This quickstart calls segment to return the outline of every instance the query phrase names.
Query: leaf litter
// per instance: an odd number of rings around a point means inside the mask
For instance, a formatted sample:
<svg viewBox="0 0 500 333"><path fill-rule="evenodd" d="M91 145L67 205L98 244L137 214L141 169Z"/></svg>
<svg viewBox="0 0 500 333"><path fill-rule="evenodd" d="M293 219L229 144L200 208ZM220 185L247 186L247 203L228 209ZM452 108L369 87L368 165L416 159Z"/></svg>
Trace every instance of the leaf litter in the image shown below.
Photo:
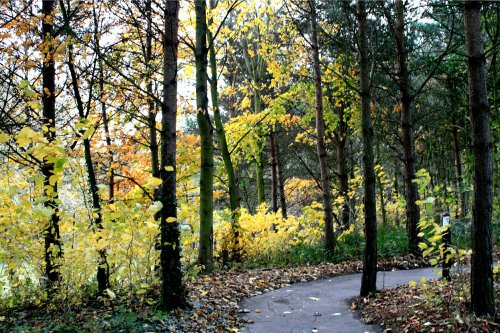
<svg viewBox="0 0 500 333"><path fill-rule="evenodd" d="M0 332L52 332L75 331L77 327L79 332L237 332L245 322L238 314L260 309L238 309L238 303L244 299L277 289L286 287L292 284L360 272L362 268L361 260L336 264L330 263L312 266L272 269L261 269L246 271L227 271L197 276L186 282L188 297L191 308L167 313L158 310L159 285L152 285L145 293L138 295L128 292L113 291L113 296L104 302L89 301L69 309L63 309L57 304L41 304L35 307L11 309L5 314L1 314L4 320L0 322ZM429 265L426 261L412 256L379 259L378 270L412 269Z"/></svg>

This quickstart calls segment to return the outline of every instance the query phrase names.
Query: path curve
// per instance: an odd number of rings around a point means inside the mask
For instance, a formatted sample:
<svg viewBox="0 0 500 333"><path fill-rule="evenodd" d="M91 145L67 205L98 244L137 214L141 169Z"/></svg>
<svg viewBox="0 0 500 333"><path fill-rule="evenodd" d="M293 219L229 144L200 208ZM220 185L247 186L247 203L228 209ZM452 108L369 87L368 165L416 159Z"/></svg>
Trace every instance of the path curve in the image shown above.
<svg viewBox="0 0 500 333"><path fill-rule="evenodd" d="M240 314L243 319L253 322L247 324L242 328L241 332L264 333L350 333L381 332L380 327L376 325L365 325L351 310L352 299L359 296L361 274L355 274L296 284L244 300L239 304ZM439 277L431 268L418 269L401 271L379 272L377 276L377 289L385 289L405 284L412 280L418 281L423 277L430 279Z"/></svg>

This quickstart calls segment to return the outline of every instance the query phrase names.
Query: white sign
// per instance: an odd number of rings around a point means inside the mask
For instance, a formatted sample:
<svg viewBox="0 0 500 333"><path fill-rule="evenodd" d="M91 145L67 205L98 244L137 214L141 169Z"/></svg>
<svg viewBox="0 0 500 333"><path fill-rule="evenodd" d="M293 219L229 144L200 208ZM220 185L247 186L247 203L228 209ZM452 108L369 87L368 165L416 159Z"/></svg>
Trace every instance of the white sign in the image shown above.
<svg viewBox="0 0 500 333"><path fill-rule="evenodd" d="M443 216L443 226L445 226L449 224L450 222L450 217L448 216Z"/></svg>

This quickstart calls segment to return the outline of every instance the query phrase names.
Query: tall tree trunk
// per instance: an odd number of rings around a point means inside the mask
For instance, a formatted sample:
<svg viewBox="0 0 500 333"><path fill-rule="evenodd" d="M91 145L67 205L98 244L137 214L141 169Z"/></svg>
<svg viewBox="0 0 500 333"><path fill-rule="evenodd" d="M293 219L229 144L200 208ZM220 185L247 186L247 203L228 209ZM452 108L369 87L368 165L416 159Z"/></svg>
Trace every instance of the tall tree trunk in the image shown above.
<svg viewBox="0 0 500 333"><path fill-rule="evenodd" d="M381 178L377 172L376 176L376 180L379 191L380 206L382 217L382 225L386 226L387 222L386 213L385 203L384 192L384 187ZM380 153L380 142L377 142L376 146L377 152L377 160L381 162Z"/></svg>
<svg viewBox="0 0 500 333"><path fill-rule="evenodd" d="M256 157L255 155L256 162L257 194L258 204L262 204L265 203L265 194L264 171L264 158L263 154L264 142L264 135L262 129L259 124L256 129L258 136L257 142ZM259 88L254 89L254 110L255 114L259 114L262 110L262 102ZM260 87L260 83L256 83L257 86Z"/></svg>
<svg viewBox="0 0 500 333"><path fill-rule="evenodd" d="M286 203L285 186L284 182L285 182L283 167L281 161L280 148L278 143L276 143L276 153L277 157L276 161L277 163L278 183L280 200L280 204L282 216L285 219L287 219L287 207Z"/></svg>
<svg viewBox="0 0 500 333"><path fill-rule="evenodd" d="M43 106L42 123L48 129L43 131L44 138L52 145L56 140L56 128L55 105L56 96L55 91L55 82L54 37L53 22L52 15L55 8L55 1L48 1L44 0L42 3L42 37L43 42L42 53L43 64L42 71L43 90L42 100ZM44 194L47 198L43 205L51 211L48 223L45 229L44 238L45 275L48 280L48 284L49 290L53 290L61 280L59 269L60 265L59 262L63 255L59 227L60 217L59 219L58 194L57 183L51 184L50 179L54 172L54 163L44 158L41 170L44 177L43 185L44 189Z"/></svg>
<svg viewBox="0 0 500 333"><path fill-rule="evenodd" d="M161 305L164 310L170 310L178 308L184 308L187 304L185 288L183 284L180 257L181 249L179 224L177 220L176 179L176 133L177 99L177 72L178 42L179 1L164 0L163 69L163 102L161 106L162 116L162 127L160 132L161 146L160 174L162 181L159 192L159 199L162 204L160 228L160 245L161 251L160 260L162 284L161 295Z"/></svg>
<svg viewBox="0 0 500 333"><path fill-rule="evenodd" d="M339 193L344 199L341 210L341 224L343 230L347 230L349 226L349 200L348 196L349 186L349 179L348 170L346 164L347 160L345 154L346 139L347 133L347 123L345 120L345 110L344 105L340 105L342 106L338 109L337 118L338 116L338 132L336 149L337 153L337 172L339 180Z"/></svg>
<svg viewBox="0 0 500 333"><path fill-rule="evenodd" d="M472 129L472 152L474 156L474 185L472 215L472 256L471 279L471 310L478 316L495 314L495 304L492 268L493 264L492 255L491 223L492 217L492 158L489 116L490 111L488 102L486 76L486 64L481 31L481 1L466 1L464 13L466 48L468 59L469 104Z"/></svg>
<svg viewBox="0 0 500 333"><path fill-rule="evenodd" d="M237 262L241 261L241 248L239 238L240 229L239 227L240 205L240 200L238 184L234 166L230 154L227 143L226 136L221 117L218 100L217 81L218 83L217 72L217 68L216 55L213 37L211 30L207 28L207 38L210 45L210 58L211 78L210 82L212 103L214 115L215 128L218 139L224 165L228 180L228 187L230 203L231 219L232 246L231 251L232 260ZM215 9L215 0L210 0L210 9ZM213 18L210 18L209 25L211 24Z"/></svg>
<svg viewBox="0 0 500 333"><path fill-rule="evenodd" d="M96 214L92 224L98 229L102 231L102 212L99 193L92 157L90 143L90 138L84 136L84 132L83 128L80 133L83 138L85 162L87 169L87 173L91 195L92 203L92 211ZM80 92L79 83L74 64L73 45L68 45L68 59L67 63L69 69L78 112L80 121L87 121L87 116L85 113L85 109ZM106 249L104 248L98 250L99 257L97 265L97 273L98 291L102 295L109 286L109 265L107 259ZM60 1L61 10L63 14L64 22L67 34L71 36L70 22L64 5L64 1Z"/></svg>
<svg viewBox="0 0 500 333"><path fill-rule="evenodd" d="M322 194L324 214L325 243L327 252L332 256L335 248L335 242L333 226L333 210L331 188L328 171L327 156L325 137L325 125L323 113L323 103L321 73L317 28L317 18L315 0L309 0L310 14L312 58L313 64L315 92L316 120L317 144L317 151L320 167Z"/></svg>
<svg viewBox="0 0 500 333"><path fill-rule="evenodd" d="M374 159L373 148L374 132L370 112L370 81L368 67L368 45L365 2L364 0L357 0L359 36L360 72L362 123L363 145L364 196L364 202L365 224L364 228L365 238L365 246L362 277L360 295L365 296L376 291L377 263L377 238L376 215L376 199L375 182Z"/></svg>
<svg viewBox="0 0 500 333"><path fill-rule="evenodd" d="M208 111L208 96L207 87L208 75L207 71L208 63L207 54L208 56L207 41L206 0L195 0L196 20L196 44L195 49L196 73L197 120L200 132L201 148L200 192L200 237L198 259L198 263L203 266L203 271L207 273L213 271L213 167L214 163L213 154L213 129Z"/></svg>
<svg viewBox="0 0 500 333"><path fill-rule="evenodd" d="M158 178L160 177L159 149L157 136L156 117L157 114L155 106L155 102L153 98L153 76L152 59L153 61L152 52L152 42L153 38L152 25L152 0L147 0L146 5L146 18L147 22L146 39L146 49L145 60L147 76L147 84L148 114L149 140L149 145L151 160L152 176ZM158 191L155 191L155 199L157 199Z"/></svg>
<svg viewBox="0 0 500 333"><path fill-rule="evenodd" d="M275 135L274 131L271 131L270 136L270 141L271 161L272 181L271 188L272 208L273 212L277 212L279 208L278 205L278 163L277 159L278 159L276 146L277 146Z"/></svg>
<svg viewBox="0 0 500 333"><path fill-rule="evenodd" d="M399 192L398 175L398 164L396 160L395 159L394 168L394 180L395 178L394 184L395 192L397 196L399 196ZM396 209L396 215L395 220L397 228L398 227L400 226L400 222L399 209Z"/></svg>
<svg viewBox="0 0 500 333"><path fill-rule="evenodd" d="M395 25L399 78L399 87L401 95L401 124L402 130L405 173L406 201L407 232L410 252L416 254L420 253L418 245L419 241L417 225L419 221L420 215L419 209L416 203L418 199L418 195L417 184L412 181L415 179L415 161L413 131L413 124L411 104L414 97L410 93L409 73L407 66L407 52L405 48L405 38L404 31L405 25L403 0L395 0L394 7L396 15Z"/></svg>

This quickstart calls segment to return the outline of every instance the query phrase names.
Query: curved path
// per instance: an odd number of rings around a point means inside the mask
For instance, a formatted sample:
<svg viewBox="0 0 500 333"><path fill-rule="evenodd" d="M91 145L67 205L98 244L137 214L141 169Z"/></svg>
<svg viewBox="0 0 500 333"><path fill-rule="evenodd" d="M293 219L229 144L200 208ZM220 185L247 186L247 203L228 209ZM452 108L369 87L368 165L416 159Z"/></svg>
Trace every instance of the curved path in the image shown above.
<svg viewBox="0 0 500 333"><path fill-rule="evenodd" d="M241 317L251 322L242 327L242 332L269 333L349 333L381 332L377 325L366 325L357 318L351 310L352 299L359 296L361 274L353 274L305 283L299 283L278 290L253 297L242 301L239 305ZM377 289L390 288L407 283L411 280L419 281L423 276L427 279L437 278L439 276L430 267L412 270L385 272L379 272L377 278Z"/></svg>

